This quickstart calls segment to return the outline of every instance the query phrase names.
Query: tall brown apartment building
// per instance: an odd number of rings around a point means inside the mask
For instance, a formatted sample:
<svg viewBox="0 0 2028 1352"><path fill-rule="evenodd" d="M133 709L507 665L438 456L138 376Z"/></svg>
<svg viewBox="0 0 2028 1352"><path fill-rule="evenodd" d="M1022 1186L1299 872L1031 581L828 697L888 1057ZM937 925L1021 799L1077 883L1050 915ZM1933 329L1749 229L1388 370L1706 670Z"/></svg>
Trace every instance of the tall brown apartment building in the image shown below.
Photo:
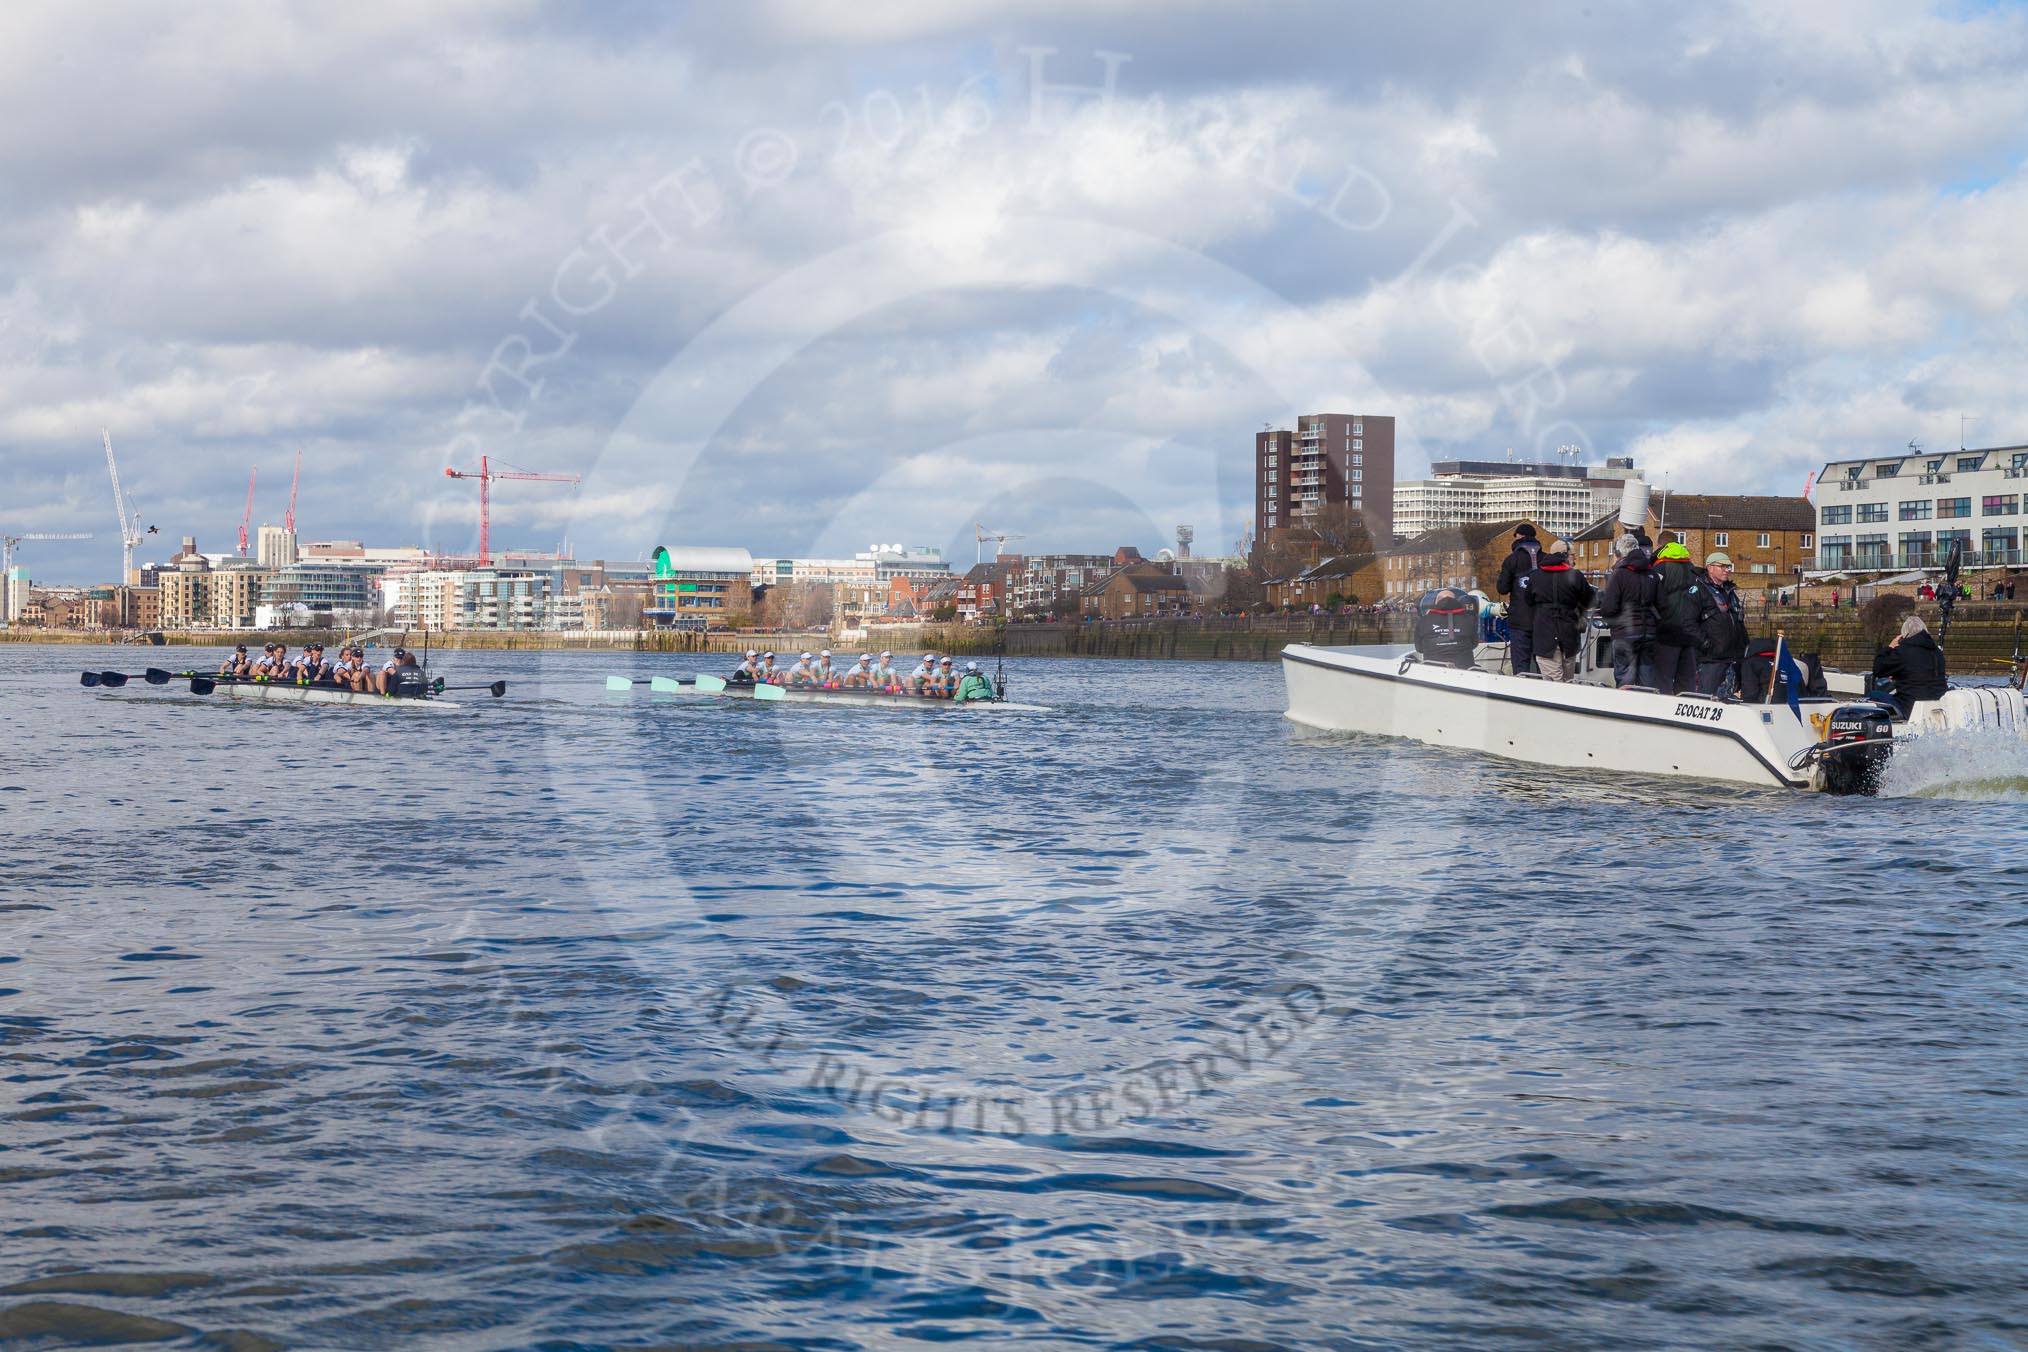
<svg viewBox="0 0 2028 1352"><path fill-rule="evenodd" d="M1304 518L1330 506L1349 506L1362 514L1374 543L1384 548L1391 538L1395 460L1395 419L1390 415L1321 413L1298 416L1294 429L1267 429L1256 434L1256 537L1265 545L1278 544L1292 527L1302 527Z"/></svg>

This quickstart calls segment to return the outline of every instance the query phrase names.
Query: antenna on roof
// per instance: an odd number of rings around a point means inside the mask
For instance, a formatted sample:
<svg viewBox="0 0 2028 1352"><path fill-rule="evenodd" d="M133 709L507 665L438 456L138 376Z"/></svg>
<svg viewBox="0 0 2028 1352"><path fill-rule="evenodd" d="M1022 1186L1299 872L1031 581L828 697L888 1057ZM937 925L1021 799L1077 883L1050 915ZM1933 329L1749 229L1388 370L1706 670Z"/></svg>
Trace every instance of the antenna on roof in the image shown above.
<svg viewBox="0 0 2028 1352"><path fill-rule="evenodd" d="M1922 447L1918 439L1911 438L1907 444L1911 453L1916 454L1921 453Z"/></svg>

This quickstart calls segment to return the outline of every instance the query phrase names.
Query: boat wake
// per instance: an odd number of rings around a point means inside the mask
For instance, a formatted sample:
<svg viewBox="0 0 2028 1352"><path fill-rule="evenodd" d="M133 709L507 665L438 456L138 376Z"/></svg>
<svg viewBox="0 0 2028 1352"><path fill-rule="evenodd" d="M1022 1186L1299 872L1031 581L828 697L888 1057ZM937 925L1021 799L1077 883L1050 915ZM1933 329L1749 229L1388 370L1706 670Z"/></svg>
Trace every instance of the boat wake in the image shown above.
<svg viewBox="0 0 2028 1352"><path fill-rule="evenodd" d="M1915 797L1986 801L2028 800L2028 739L1994 736L1989 730L1967 729L1929 734L1898 743L1883 772L1879 793L1884 798Z"/></svg>

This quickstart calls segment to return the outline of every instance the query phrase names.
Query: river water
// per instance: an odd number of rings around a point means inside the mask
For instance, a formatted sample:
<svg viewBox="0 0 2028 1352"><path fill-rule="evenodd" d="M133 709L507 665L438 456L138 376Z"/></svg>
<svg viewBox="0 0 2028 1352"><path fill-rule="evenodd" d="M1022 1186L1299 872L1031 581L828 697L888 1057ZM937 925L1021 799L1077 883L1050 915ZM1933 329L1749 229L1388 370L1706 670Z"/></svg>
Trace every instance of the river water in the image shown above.
<svg viewBox="0 0 2028 1352"><path fill-rule="evenodd" d="M903 1347L973 1337L1047 1348L1976 1348L2028 1346L2028 1145L2022 761L1941 766L1879 801L1592 777L1292 728L1275 666L1024 661L1011 692L1053 714L868 712L607 693L604 675L674 673L699 659L588 654L439 654L453 684L507 677L509 694L448 713L244 706L143 688L80 690L80 668L189 661L201 651L0 647L0 1344L181 1337L191 1347Z"/></svg>

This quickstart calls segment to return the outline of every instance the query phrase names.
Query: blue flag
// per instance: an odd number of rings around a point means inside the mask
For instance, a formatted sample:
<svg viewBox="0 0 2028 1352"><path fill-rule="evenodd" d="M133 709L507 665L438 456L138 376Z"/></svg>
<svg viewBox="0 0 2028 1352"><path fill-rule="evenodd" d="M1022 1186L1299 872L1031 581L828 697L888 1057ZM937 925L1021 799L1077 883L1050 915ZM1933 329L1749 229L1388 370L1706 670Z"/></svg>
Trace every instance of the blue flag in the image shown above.
<svg viewBox="0 0 2028 1352"><path fill-rule="evenodd" d="M1806 679L1803 672L1784 643L1778 642L1776 669L1778 678L1787 681L1787 701L1792 713L1800 720L1800 695Z"/></svg>

